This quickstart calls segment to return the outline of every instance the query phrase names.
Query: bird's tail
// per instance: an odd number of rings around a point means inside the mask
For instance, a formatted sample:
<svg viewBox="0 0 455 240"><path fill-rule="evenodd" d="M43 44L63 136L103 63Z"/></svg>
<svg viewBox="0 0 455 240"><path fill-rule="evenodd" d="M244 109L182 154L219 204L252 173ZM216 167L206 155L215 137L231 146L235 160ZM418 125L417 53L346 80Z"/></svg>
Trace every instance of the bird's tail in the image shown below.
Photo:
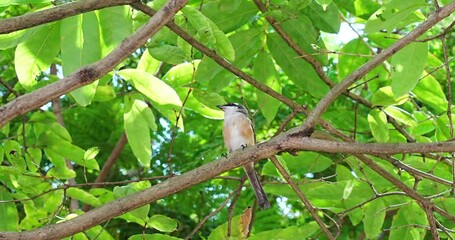
<svg viewBox="0 0 455 240"><path fill-rule="evenodd" d="M249 163L244 166L244 168L252 186L254 190L258 204L261 209L266 209L271 207L270 203L263 189L262 185L254 168L254 164L253 163Z"/></svg>

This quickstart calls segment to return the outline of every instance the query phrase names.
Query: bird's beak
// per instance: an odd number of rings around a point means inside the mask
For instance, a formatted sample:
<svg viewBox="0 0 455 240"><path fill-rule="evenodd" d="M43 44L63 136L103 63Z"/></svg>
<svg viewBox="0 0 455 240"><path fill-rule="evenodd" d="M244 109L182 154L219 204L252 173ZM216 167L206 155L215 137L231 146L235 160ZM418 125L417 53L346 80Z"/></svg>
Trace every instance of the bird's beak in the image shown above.
<svg viewBox="0 0 455 240"><path fill-rule="evenodd" d="M218 108L224 111L224 109L225 105L216 105Z"/></svg>

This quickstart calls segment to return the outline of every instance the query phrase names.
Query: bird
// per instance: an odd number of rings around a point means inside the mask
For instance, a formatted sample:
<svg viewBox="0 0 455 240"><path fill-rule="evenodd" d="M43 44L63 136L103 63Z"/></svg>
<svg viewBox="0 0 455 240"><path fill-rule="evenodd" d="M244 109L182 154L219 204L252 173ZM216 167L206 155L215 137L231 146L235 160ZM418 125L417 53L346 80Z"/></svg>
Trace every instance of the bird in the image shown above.
<svg viewBox="0 0 455 240"><path fill-rule="evenodd" d="M216 106L224 112L223 137L225 145L229 153L242 148L243 149L256 143L256 139L253 125L248 115L247 109L243 106L237 103L229 103L222 105L218 105ZM270 203L263 189L262 185L254 168L254 163L251 162L243 166L245 171L254 190L257 202L261 209L266 209L271 207Z"/></svg>

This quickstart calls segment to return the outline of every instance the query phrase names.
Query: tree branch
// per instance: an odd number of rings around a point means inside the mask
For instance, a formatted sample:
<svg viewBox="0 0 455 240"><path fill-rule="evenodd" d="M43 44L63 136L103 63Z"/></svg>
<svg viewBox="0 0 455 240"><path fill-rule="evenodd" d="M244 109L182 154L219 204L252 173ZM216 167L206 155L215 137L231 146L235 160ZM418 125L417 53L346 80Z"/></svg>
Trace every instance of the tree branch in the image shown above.
<svg viewBox="0 0 455 240"><path fill-rule="evenodd" d="M291 187L300 199L308 211L318 224L328 239L335 239L322 220L319 216L316 210L308 199L307 199L298 186L292 179L288 172L286 170L278 160L275 156L271 156L270 159L275 166Z"/></svg>
<svg viewBox="0 0 455 240"><path fill-rule="evenodd" d="M176 176L135 194L124 197L113 201L73 219L60 223L32 231L18 232L8 232L0 233L0 239L47 239L60 238L71 235L102 223L110 219L137 208L190 187L215 177L220 174L229 170L246 164L252 161L257 161L261 159L265 159L284 151L300 149L336 153L370 153L375 154L382 153L391 154L405 152L426 152L455 150L455 142L433 143L381 144L369 144L337 142L314 139L303 137L293 134L292 130L266 141L245 149L233 152L226 158L211 162L181 175ZM395 184L412 198L416 199L420 202L426 203L430 201L418 194L400 181L395 179L392 175L378 165L372 160L362 155L355 155L367 165ZM450 219L455 218L438 208L434 208L435 211ZM433 204L429 203L428 206Z"/></svg>
<svg viewBox="0 0 455 240"><path fill-rule="evenodd" d="M43 24L55 21L83 13L108 7L123 5L128 5L139 0L106 0L102 1L92 0L81 0L77 1L36 12L32 12L24 15L1 20L0 21L0 34L10 33L16 31L29 28Z"/></svg>
<svg viewBox="0 0 455 240"><path fill-rule="evenodd" d="M260 82L256 80L241 70L236 67L220 56L214 51L208 48L202 43L195 39L184 30L173 22L170 22L165 25L183 39L195 48L202 52L205 55L209 57L221 66L235 75L267 94L281 102L282 102L298 112L301 112L306 108L285 96L275 91L271 88ZM132 7L150 16L154 16L155 12L152 8L140 2L131 4Z"/></svg>
<svg viewBox="0 0 455 240"><path fill-rule="evenodd" d="M301 132L310 131L317 123L319 118L331 103L351 85L361 78L388 58L412 42L444 18L448 17L455 9L455 2L454 2L444 7L433 13L428 19L415 29L383 51L349 75L341 82L332 88L319 102L299 129Z"/></svg>
<svg viewBox="0 0 455 240"><path fill-rule="evenodd" d="M143 44L172 18L177 11L188 1L186 0L171 0L159 11L142 27L134 34L127 38L114 50L104 58L94 63L84 67L64 78L56 82L41 88L28 94L23 95L0 107L0 127L15 117L37 108L45 104L53 99L80 87L91 83L97 79L105 75Z"/></svg>

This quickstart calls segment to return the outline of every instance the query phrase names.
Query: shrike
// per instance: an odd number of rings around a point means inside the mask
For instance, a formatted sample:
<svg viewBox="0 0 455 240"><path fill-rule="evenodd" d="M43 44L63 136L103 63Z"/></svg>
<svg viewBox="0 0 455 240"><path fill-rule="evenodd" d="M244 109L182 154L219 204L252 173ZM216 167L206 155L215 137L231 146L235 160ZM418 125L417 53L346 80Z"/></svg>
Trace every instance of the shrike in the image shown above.
<svg viewBox="0 0 455 240"><path fill-rule="evenodd" d="M242 105L235 103L229 103L224 105L217 105L224 113L223 136L225 145L229 152L230 153L240 148L243 148L254 145L256 141L254 130L251 120L249 119L247 110ZM270 208L270 204L268 199L259 180L258 176L254 168L254 163L249 163L244 166L244 168L256 195L257 202L260 208L265 209Z"/></svg>

